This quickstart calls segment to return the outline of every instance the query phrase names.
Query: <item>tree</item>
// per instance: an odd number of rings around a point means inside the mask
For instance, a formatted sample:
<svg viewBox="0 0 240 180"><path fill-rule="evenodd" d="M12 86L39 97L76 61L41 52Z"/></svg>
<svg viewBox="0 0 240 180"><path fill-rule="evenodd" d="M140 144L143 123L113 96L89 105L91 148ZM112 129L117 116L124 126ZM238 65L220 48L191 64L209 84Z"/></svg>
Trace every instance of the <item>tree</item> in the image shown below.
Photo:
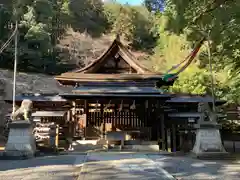
<svg viewBox="0 0 240 180"><path fill-rule="evenodd" d="M133 34L136 27L135 21L137 16L137 11L131 7L129 6L122 6L120 10L119 14L116 20L113 25L113 30L112 28L113 33L118 34L121 36L123 36L127 40L131 42L133 41Z"/></svg>
<svg viewBox="0 0 240 180"><path fill-rule="evenodd" d="M165 0L164 12L155 14L155 29L158 29L159 38L153 59L161 59L155 62L155 64L159 64L157 67L158 70L162 70L166 69L173 64L177 64L183 57L178 52L183 52L188 47L187 49L192 48L195 43L204 36L209 35L209 40L211 47L211 57L215 74L217 74L216 80L217 82L215 85L218 90L217 93L218 97L221 97L233 102L239 102L239 84L240 78L238 75L240 66L239 55L239 50L240 46L239 39L240 22L239 13L240 2L233 0L216 0L204 1L198 0L194 1L188 0L184 1L174 0ZM196 62L197 68L199 68L196 72L200 73L197 77L193 74L189 72L198 82L200 86L202 82L198 77L205 77L204 72L209 70L209 60L206 46L204 45L201 50ZM186 85L193 84L192 79L183 73L175 85L180 86L174 89L184 90ZM181 45L176 42L182 37L186 37L186 41L182 41ZM188 68L191 69L192 65Z"/></svg>
<svg viewBox="0 0 240 180"><path fill-rule="evenodd" d="M11 17L11 15L9 9L7 8L8 7L2 4L0 4L0 41L1 43L0 44L1 45L4 43L2 42L1 41L4 40L5 40L8 34L8 28L7 28L9 21Z"/></svg>

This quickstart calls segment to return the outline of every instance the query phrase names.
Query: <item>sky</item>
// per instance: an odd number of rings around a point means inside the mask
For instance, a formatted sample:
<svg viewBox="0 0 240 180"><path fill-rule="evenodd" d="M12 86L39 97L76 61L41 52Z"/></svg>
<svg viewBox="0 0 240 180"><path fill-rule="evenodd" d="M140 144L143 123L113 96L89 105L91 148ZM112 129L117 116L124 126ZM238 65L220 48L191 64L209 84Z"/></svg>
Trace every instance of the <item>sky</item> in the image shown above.
<svg viewBox="0 0 240 180"><path fill-rule="evenodd" d="M133 5L138 5L142 3L144 1L142 0L116 0L119 2L123 4L127 3Z"/></svg>

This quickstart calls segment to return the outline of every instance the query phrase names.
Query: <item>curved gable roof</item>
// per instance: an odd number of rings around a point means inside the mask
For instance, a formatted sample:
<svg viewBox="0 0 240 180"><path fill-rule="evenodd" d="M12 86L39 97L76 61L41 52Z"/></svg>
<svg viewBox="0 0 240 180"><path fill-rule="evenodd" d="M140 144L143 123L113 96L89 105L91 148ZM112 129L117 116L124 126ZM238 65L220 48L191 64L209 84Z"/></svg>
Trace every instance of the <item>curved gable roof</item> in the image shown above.
<svg viewBox="0 0 240 180"><path fill-rule="evenodd" d="M162 80L163 74L153 72L147 68L142 66L130 51L120 42L119 38L116 38L112 43L108 49L97 59L95 60L90 64L83 68L74 70L74 71L63 73L61 75L55 76L55 79L62 85L69 85L74 86L74 84L81 82L103 82L107 81L111 82L116 81L120 82L129 81L157 81ZM121 56L121 60L125 61L129 66L135 70L135 73L117 73L111 74L105 73L98 73L99 68L105 63L106 63L111 59L107 57L112 57L114 56L117 55Z"/></svg>
<svg viewBox="0 0 240 180"><path fill-rule="evenodd" d="M108 55L111 55L115 48L118 48L118 53L122 56L124 61L127 63L139 73L137 74L146 74L153 73L153 72L145 67L143 67L129 50L116 38L112 43L108 49L97 59L95 60L91 63L83 68L79 69L73 71L73 73L95 73L96 67L98 64L103 63L106 59Z"/></svg>

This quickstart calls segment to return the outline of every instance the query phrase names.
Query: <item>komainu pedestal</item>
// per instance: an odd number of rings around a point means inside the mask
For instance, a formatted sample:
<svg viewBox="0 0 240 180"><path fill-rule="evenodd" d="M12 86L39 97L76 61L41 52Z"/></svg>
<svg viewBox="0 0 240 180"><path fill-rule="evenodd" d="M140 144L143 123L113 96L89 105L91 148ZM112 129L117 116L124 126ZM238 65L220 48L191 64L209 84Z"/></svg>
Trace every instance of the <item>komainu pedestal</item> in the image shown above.
<svg viewBox="0 0 240 180"><path fill-rule="evenodd" d="M7 143L5 147L5 151L4 154L5 156L16 157L25 157L29 158L34 156L36 151L36 147L35 138L33 134L33 129L32 125L29 121L23 120L19 120L17 121L13 121L9 126L10 129Z"/></svg>
<svg viewBox="0 0 240 180"><path fill-rule="evenodd" d="M228 155L228 154L223 146L220 133L219 130L219 126L217 123L213 122L204 122L206 123L201 123L198 127L196 134L196 139L192 152L199 158L203 157L208 158L221 157L224 155Z"/></svg>
<svg viewBox="0 0 240 180"><path fill-rule="evenodd" d="M198 110L201 115L200 116L198 123L196 127L197 128L195 145L194 146L192 152L199 158L204 157L208 158L212 158L216 157L218 158L228 154L223 146L220 133L219 130L221 126L217 123L218 117L217 113L211 109L209 104L207 103L199 103Z"/></svg>

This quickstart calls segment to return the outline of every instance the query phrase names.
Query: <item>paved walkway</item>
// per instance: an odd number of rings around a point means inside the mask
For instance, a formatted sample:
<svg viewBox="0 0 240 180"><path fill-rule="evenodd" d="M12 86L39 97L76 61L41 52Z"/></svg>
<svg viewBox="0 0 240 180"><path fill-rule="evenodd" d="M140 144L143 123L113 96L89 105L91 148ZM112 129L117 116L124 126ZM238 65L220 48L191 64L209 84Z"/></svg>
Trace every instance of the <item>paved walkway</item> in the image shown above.
<svg viewBox="0 0 240 180"><path fill-rule="evenodd" d="M81 165L84 161L85 159L85 155L64 155L60 156L55 156L41 157L25 160L0 160L0 180L43 180L41 179L50 180L76 180L78 176L81 169Z"/></svg>
<svg viewBox="0 0 240 180"><path fill-rule="evenodd" d="M139 180L143 179L160 180L172 179L166 171L167 171L175 176L180 180L240 180L240 163L233 164L228 162L212 161L205 161L184 157L171 157L163 155L154 155L143 153L135 153L103 152L98 153L90 153L87 155L79 153L72 153L68 155L42 157L26 160L13 161L11 160L6 161L4 160L0 160L0 180L38 180L42 179L51 180L81 180L110 179L133 180L137 179Z"/></svg>
<svg viewBox="0 0 240 180"><path fill-rule="evenodd" d="M83 167L80 176L78 180L93 180L101 178L102 179L136 179L159 179L157 180L166 179L171 179L168 173L172 174L174 176L179 180L240 180L240 162L235 164L227 162L221 161L207 161L195 159L188 157L171 157L163 155L158 155L139 153L120 153L108 152L106 153L89 153L86 159L86 163Z"/></svg>
<svg viewBox="0 0 240 180"><path fill-rule="evenodd" d="M240 162L233 163L222 161L207 161L195 159L188 157L170 157L158 155L148 155L148 157L154 161L161 167L176 177L180 180L239 180L240 178Z"/></svg>
<svg viewBox="0 0 240 180"><path fill-rule="evenodd" d="M122 180L126 179L127 180L136 180L134 179L143 180L171 180L175 179L168 173L156 164L153 160L149 159L146 155L142 154L137 154L111 153L105 154L107 153L90 153L85 161L88 161L84 165L79 176L78 180L97 180L102 179L106 180L111 179Z"/></svg>

